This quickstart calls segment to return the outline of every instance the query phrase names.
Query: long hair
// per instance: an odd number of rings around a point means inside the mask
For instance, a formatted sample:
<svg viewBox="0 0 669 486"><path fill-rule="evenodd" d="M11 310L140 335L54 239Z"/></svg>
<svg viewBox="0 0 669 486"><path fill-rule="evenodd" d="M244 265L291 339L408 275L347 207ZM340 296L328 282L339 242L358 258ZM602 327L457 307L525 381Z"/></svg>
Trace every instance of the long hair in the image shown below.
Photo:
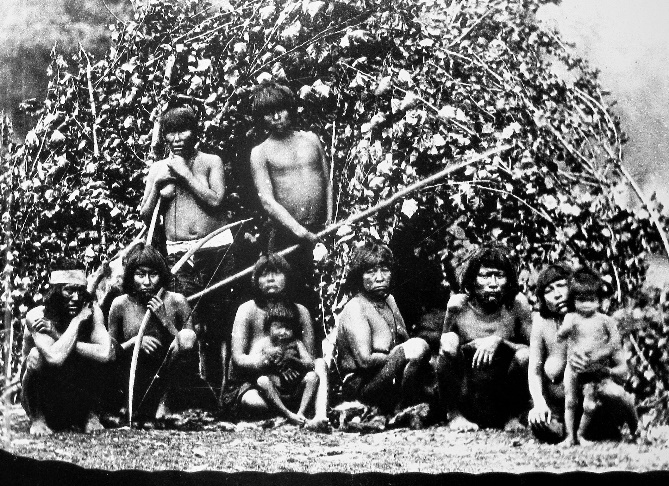
<svg viewBox="0 0 669 486"><path fill-rule="evenodd" d="M517 273L513 262L507 250L501 247L495 246L485 247L476 252L469 262L463 274L461 287L468 295L473 296L476 294L476 280L481 267L486 267L503 271L506 278L506 283L502 291L502 303L508 310L513 306L515 298L519 291L519 286Z"/></svg>
<svg viewBox="0 0 669 486"><path fill-rule="evenodd" d="M388 267L392 270L395 264L393 254L388 246L380 242L368 241L361 246L354 248L349 266L349 270L342 288L343 291L352 295L359 293L363 288L362 279L365 272L379 265L384 265Z"/></svg>
<svg viewBox="0 0 669 486"><path fill-rule="evenodd" d="M587 267L582 267L574 272L569 282L569 287L567 303L569 312L574 312L575 308L574 304L576 300L596 300L601 303L606 294L606 288L605 283L601 277L593 270Z"/></svg>
<svg viewBox="0 0 669 486"><path fill-rule="evenodd" d="M539 303L539 313L544 318L554 317L556 313L549 311L545 298L545 292L547 287L551 284L557 281L564 280L568 282L571 277L572 273L571 269L562 264L552 264L542 270L537 279L535 295Z"/></svg>
<svg viewBox="0 0 669 486"><path fill-rule="evenodd" d="M168 133L176 133L188 130L192 131L196 138L199 136L199 122L197 113L191 106L179 106L169 109L161 118L161 133L164 139L164 135Z"/></svg>
<svg viewBox="0 0 669 486"><path fill-rule="evenodd" d="M259 285L259 280L262 275L268 272L273 272L282 273L285 277L286 287L284 291L284 297L289 298L292 294L292 286L293 282L292 269L290 265L284 257L275 253L271 253L267 255L262 255L255 264L252 274L252 294L254 302L261 308L265 307L267 301L266 297L261 291Z"/></svg>
<svg viewBox="0 0 669 486"><path fill-rule="evenodd" d="M286 86L274 82L271 82L260 85L252 95L251 109L251 113L256 125L264 126L263 116L285 109L288 111L289 116L292 123L296 122L298 105L295 95L291 89Z"/></svg>
<svg viewBox="0 0 669 486"><path fill-rule="evenodd" d="M286 301L280 301L269 304L266 309L266 313L264 321L264 333L268 335L272 322L281 322L292 331L295 339L302 339L302 331L299 320L299 311L295 303Z"/></svg>
<svg viewBox="0 0 669 486"><path fill-rule="evenodd" d="M164 258L157 249L150 245L143 243L139 243L128 253L125 265L122 283L122 289L124 293L132 296L136 295L137 291L134 279L134 275L136 271L140 266L144 266L156 271L159 275L158 288L167 286L170 280L171 275L168 269Z"/></svg>

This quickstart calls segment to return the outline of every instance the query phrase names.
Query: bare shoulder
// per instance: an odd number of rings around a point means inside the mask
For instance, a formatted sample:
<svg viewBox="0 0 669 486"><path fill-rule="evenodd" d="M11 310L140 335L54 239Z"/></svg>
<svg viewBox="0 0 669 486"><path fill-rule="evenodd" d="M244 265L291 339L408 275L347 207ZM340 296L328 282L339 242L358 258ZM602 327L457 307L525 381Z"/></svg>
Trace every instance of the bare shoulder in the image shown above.
<svg viewBox="0 0 669 486"><path fill-rule="evenodd" d="M302 130L298 132L297 132L301 139L307 142L318 145L320 146L321 144L320 138L318 136L315 132L311 131L306 131Z"/></svg>
<svg viewBox="0 0 669 486"><path fill-rule="evenodd" d="M521 292L519 292L516 296L514 300L514 308L519 311L526 311L529 309L531 309L531 305L527 296Z"/></svg>
<svg viewBox="0 0 669 486"><path fill-rule="evenodd" d="M215 154L207 153L199 151L197 159L201 163L208 166L219 166L223 164L221 157Z"/></svg>
<svg viewBox="0 0 669 486"><path fill-rule="evenodd" d="M450 313L458 313L464 310L468 302L468 298L467 294L462 293L460 294L455 294L450 297L447 304L447 311Z"/></svg>
<svg viewBox="0 0 669 486"><path fill-rule="evenodd" d="M261 142L253 147L251 151L251 161L255 161L262 160L266 159L265 153L268 146L272 141L268 138L267 138Z"/></svg>
<svg viewBox="0 0 669 486"><path fill-rule="evenodd" d="M238 307L235 320L242 319L247 320L253 317L259 308L253 300L250 300L243 303Z"/></svg>
<svg viewBox="0 0 669 486"><path fill-rule="evenodd" d="M366 316L366 304L360 296L355 296L345 304L345 305L340 316L341 322L344 326L349 325L350 322L354 322L362 317Z"/></svg>
<svg viewBox="0 0 669 486"><path fill-rule="evenodd" d="M553 320L542 317L539 312L532 312L532 334L539 334L543 336L545 331L549 326L553 326Z"/></svg>

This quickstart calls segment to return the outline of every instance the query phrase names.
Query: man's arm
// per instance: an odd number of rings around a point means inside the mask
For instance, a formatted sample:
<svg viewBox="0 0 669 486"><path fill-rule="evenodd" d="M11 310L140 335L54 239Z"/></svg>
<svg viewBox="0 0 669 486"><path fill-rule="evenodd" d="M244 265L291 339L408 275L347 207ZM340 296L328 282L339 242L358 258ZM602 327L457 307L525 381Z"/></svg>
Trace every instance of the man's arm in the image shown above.
<svg viewBox="0 0 669 486"><path fill-rule="evenodd" d="M27 326L33 336L34 342L40 353L47 363L51 365L60 366L75 349L77 341L80 326L87 316L92 313L90 306L85 306L79 314L71 319L65 331L61 334L59 338L55 339L44 332L33 332L33 328L37 319L43 316L27 314ZM83 313L86 308L87 312Z"/></svg>
<svg viewBox="0 0 669 486"><path fill-rule="evenodd" d="M111 338L104 325L104 317L100 308L96 305L93 305L92 328L90 338L90 342L86 342L76 341L76 350L79 355L102 363L111 362L115 357L114 348L111 343Z"/></svg>
<svg viewBox="0 0 669 486"><path fill-rule="evenodd" d="M298 365L302 367L302 369L308 370L310 371L314 369L314 361L313 356L307 349L305 345L302 341L298 340L296 342L296 346L298 353L298 357L294 359L297 361Z"/></svg>
<svg viewBox="0 0 669 486"><path fill-rule="evenodd" d="M267 164L267 160L260 145L253 148L251 154L251 170L256 190L263 208L271 218L290 231L298 238L316 242L319 239L312 233L305 228L280 204L275 200L273 187Z"/></svg>
<svg viewBox="0 0 669 486"><path fill-rule="evenodd" d="M531 332L529 352L528 381L529 389L532 400L535 407L544 409L548 407L543 393L543 368L545 360L545 348L543 334L544 319L537 313L535 317Z"/></svg>
<svg viewBox="0 0 669 486"><path fill-rule="evenodd" d="M395 296L389 295L387 299L388 305L389 305L394 317L397 330L397 344L409 340L409 335L405 323L394 298Z"/></svg>
<svg viewBox="0 0 669 486"><path fill-rule="evenodd" d="M440 340L440 354L444 354L455 355L460 344L460 338L457 329L457 317L467 302L467 296L464 294L454 294L449 299L444 317Z"/></svg>
<svg viewBox="0 0 669 486"><path fill-rule="evenodd" d="M167 164L176 181L189 190L197 200L206 206L213 209L220 207L223 201L225 193L225 185L223 163L220 157L212 154L204 154L199 151L197 157L201 157L201 160L205 161L208 173L206 183L189 169L184 159L179 156L174 156L168 160Z"/></svg>
<svg viewBox="0 0 669 486"><path fill-rule="evenodd" d="M140 206L140 217L146 222L150 221L156 204L160 196L161 183L164 183L167 179L167 175L165 167L163 167L165 161L159 161L152 165L147 176L144 192Z"/></svg>
<svg viewBox="0 0 669 486"><path fill-rule="evenodd" d="M193 323L191 306L189 304L186 298L183 294L175 293L171 295L173 295L175 300L177 324L176 327L178 330L187 329L194 330L194 325Z"/></svg>
<svg viewBox="0 0 669 486"><path fill-rule="evenodd" d="M349 347L353 360L359 368L363 369L376 368L383 366L386 362L388 357L387 353L373 352L371 329L369 323L360 306L357 302L351 301L345 307L340 317L340 332L347 334Z"/></svg>

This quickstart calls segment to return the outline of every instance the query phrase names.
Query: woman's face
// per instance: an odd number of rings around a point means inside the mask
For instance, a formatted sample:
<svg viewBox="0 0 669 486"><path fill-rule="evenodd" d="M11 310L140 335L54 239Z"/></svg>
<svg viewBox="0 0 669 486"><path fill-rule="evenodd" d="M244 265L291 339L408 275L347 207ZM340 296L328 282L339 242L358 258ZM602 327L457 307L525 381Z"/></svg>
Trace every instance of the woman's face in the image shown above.
<svg viewBox="0 0 669 486"><path fill-rule="evenodd" d="M544 299L549 312L556 314L562 315L566 314L567 310L568 284L567 279L558 280L546 286L544 293Z"/></svg>

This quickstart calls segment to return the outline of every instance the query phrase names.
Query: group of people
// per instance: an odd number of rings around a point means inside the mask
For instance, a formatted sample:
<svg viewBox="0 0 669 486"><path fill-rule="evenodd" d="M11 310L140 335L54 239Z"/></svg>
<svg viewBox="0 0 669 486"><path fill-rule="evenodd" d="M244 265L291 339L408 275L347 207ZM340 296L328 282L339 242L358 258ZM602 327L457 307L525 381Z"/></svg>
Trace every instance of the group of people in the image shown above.
<svg viewBox="0 0 669 486"><path fill-rule="evenodd" d="M318 234L332 219L332 192L328 163L317 135L294 128L297 105L292 91L271 82L255 92L252 109L259 125L265 128L268 136L250 151L250 167L257 196L267 216L266 245L253 268L249 297L245 302L228 290L204 294L207 286L233 273L237 243L228 229L209 240L172 276L169 268L209 234L228 224L221 208L227 193L222 159L198 150L198 117L193 109L181 106L167 111L161 121L162 136L171 150L168 157L151 165L139 213L148 221L158 214L162 217L163 243L138 243L125 255L123 277L110 306L97 306L88 290L84 268L71 262L52 270L44 304L27 312L21 399L31 422L31 433L42 434L72 426L88 431L101 429L100 413L125 414L133 349L139 345L133 404L137 416L165 420L177 410L190 407L212 408L235 421L276 413L295 424L316 430L329 428L328 414L333 388L339 386L342 401L358 401L376 409L380 416L390 416L416 404L427 403L435 421L442 421L455 430L475 430L480 427L518 428L528 424L539 440L575 444L617 434L624 422L635 435L638 423L632 397L621 386L628 372L616 323L600 311L604 283L592 270L551 265L538 276L536 313L520 290L515 266L507 251L497 246L483 248L470 259L462 273L461 290L448 298L439 317L426 316L431 332L421 334L408 327L392 294L396 264L391 250L383 243L370 241L353 249L343 288L349 298L337 318L334 356L327 363L323 356L324 330L314 324L312 247L320 241ZM276 252L297 243L301 249L285 259ZM148 316L146 331L138 344L140 327ZM187 297L199 293L191 306Z"/></svg>

